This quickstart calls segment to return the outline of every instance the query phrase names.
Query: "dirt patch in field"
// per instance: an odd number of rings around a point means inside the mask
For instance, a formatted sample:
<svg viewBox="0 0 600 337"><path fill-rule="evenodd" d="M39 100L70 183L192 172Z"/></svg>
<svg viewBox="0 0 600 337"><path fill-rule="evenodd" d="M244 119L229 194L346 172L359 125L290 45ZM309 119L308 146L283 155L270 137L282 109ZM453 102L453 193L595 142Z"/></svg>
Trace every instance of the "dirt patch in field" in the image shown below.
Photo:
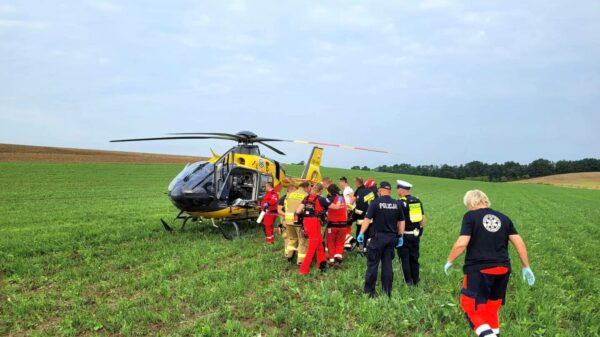
<svg viewBox="0 0 600 337"><path fill-rule="evenodd" d="M580 173L573 173L554 175L523 180L514 183L523 183L544 184L577 188L596 189L600 189L600 172L584 172Z"/></svg>
<svg viewBox="0 0 600 337"><path fill-rule="evenodd" d="M145 153L125 152L82 149L19 145L6 144L0 144L0 162L38 162L61 163L151 163L174 164L183 164L208 159L204 157L169 155Z"/></svg>

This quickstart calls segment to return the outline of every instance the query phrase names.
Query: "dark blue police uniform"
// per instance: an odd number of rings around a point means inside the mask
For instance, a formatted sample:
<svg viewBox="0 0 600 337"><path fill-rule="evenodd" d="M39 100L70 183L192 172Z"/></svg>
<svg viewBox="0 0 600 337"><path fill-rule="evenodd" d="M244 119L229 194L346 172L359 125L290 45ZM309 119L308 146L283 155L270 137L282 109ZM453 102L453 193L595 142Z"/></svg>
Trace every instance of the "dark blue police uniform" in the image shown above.
<svg viewBox="0 0 600 337"><path fill-rule="evenodd" d="M383 196L375 199L370 204L365 217L371 219L371 239L368 245L367 256L367 270L365 276L364 292L371 297L375 296L375 289L379 264L382 263L381 279L383 292L391 296L393 277L392 261L395 254L394 249L398 241L399 236L398 229L398 222L404 220L404 216L400 206L397 201L388 196Z"/></svg>
<svg viewBox="0 0 600 337"><path fill-rule="evenodd" d="M410 209L411 205L415 205L420 206L420 216L424 215L424 210L421 201L417 198L411 195L407 195L399 200L405 219L404 243L402 247L397 248L398 255L400 260L405 282L409 285L417 285L420 279L419 262L420 237L423 233L423 229L420 224L421 218L419 221L412 222L410 214Z"/></svg>

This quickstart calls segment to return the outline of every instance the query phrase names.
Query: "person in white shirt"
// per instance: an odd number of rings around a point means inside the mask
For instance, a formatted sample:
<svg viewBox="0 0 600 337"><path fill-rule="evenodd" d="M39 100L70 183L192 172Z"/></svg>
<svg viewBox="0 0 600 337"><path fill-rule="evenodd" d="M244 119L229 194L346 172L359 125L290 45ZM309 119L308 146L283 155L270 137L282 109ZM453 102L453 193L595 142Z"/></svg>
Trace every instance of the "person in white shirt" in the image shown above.
<svg viewBox="0 0 600 337"><path fill-rule="evenodd" d="M342 176L339 181L339 185L342 191L343 191L343 195L345 199L346 204L353 204L354 202L353 189L348 185L347 178L343 176Z"/></svg>
<svg viewBox="0 0 600 337"><path fill-rule="evenodd" d="M354 190L348 185L347 178L343 175L339 180L339 184L344 196L345 202L348 208L349 215L348 218L348 233L347 233L344 246L345 250L351 250L353 245L355 241L352 235L353 214L352 214L355 204Z"/></svg>

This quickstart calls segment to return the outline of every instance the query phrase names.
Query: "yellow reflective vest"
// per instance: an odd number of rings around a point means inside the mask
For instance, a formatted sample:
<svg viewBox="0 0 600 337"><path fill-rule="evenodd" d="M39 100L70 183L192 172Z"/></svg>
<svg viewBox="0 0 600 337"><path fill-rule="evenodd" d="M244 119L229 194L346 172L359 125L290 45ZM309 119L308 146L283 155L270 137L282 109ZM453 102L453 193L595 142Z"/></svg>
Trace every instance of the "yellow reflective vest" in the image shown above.
<svg viewBox="0 0 600 337"><path fill-rule="evenodd" d="M285 214L283 224L288 225L294 225L296 217L295 212L306 196L307 194L303 190L299 189L299 190L287 194L284 202Z"/></svg>
<svg viewBox="0 0 600 337"><path fill-rule="evenodd" d="M408 208L408 220L412 223L416 224L420 223L423 219L424 212L423 207L421 201L417 198L410 195L401 198L404 203Z"/></svg>

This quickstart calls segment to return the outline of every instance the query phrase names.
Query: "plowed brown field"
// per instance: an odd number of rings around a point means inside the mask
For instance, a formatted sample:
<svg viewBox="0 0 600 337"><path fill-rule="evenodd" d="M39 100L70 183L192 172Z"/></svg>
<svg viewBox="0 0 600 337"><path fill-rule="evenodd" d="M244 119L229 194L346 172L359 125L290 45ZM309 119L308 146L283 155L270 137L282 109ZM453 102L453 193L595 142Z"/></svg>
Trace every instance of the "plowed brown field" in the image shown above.
<svg viewBox="0 0 600 337"><path fill-rule="evenodd" d="M124 152L82 149L19 145L7 144L0 144L0 162L27 162L80 163L156 163L173 164L193 162L207 159L203 157L184 156L144 153Z"/></svg>
<svg viewBox="0 0 600 337"><path fill-rule="evenodd" d="M573 173L554 175L523 180L516 182L517 183L524 183L545 184L558 186L579 188L596 189L600 189L600 172L583 172L581 173Z"/></svg>

